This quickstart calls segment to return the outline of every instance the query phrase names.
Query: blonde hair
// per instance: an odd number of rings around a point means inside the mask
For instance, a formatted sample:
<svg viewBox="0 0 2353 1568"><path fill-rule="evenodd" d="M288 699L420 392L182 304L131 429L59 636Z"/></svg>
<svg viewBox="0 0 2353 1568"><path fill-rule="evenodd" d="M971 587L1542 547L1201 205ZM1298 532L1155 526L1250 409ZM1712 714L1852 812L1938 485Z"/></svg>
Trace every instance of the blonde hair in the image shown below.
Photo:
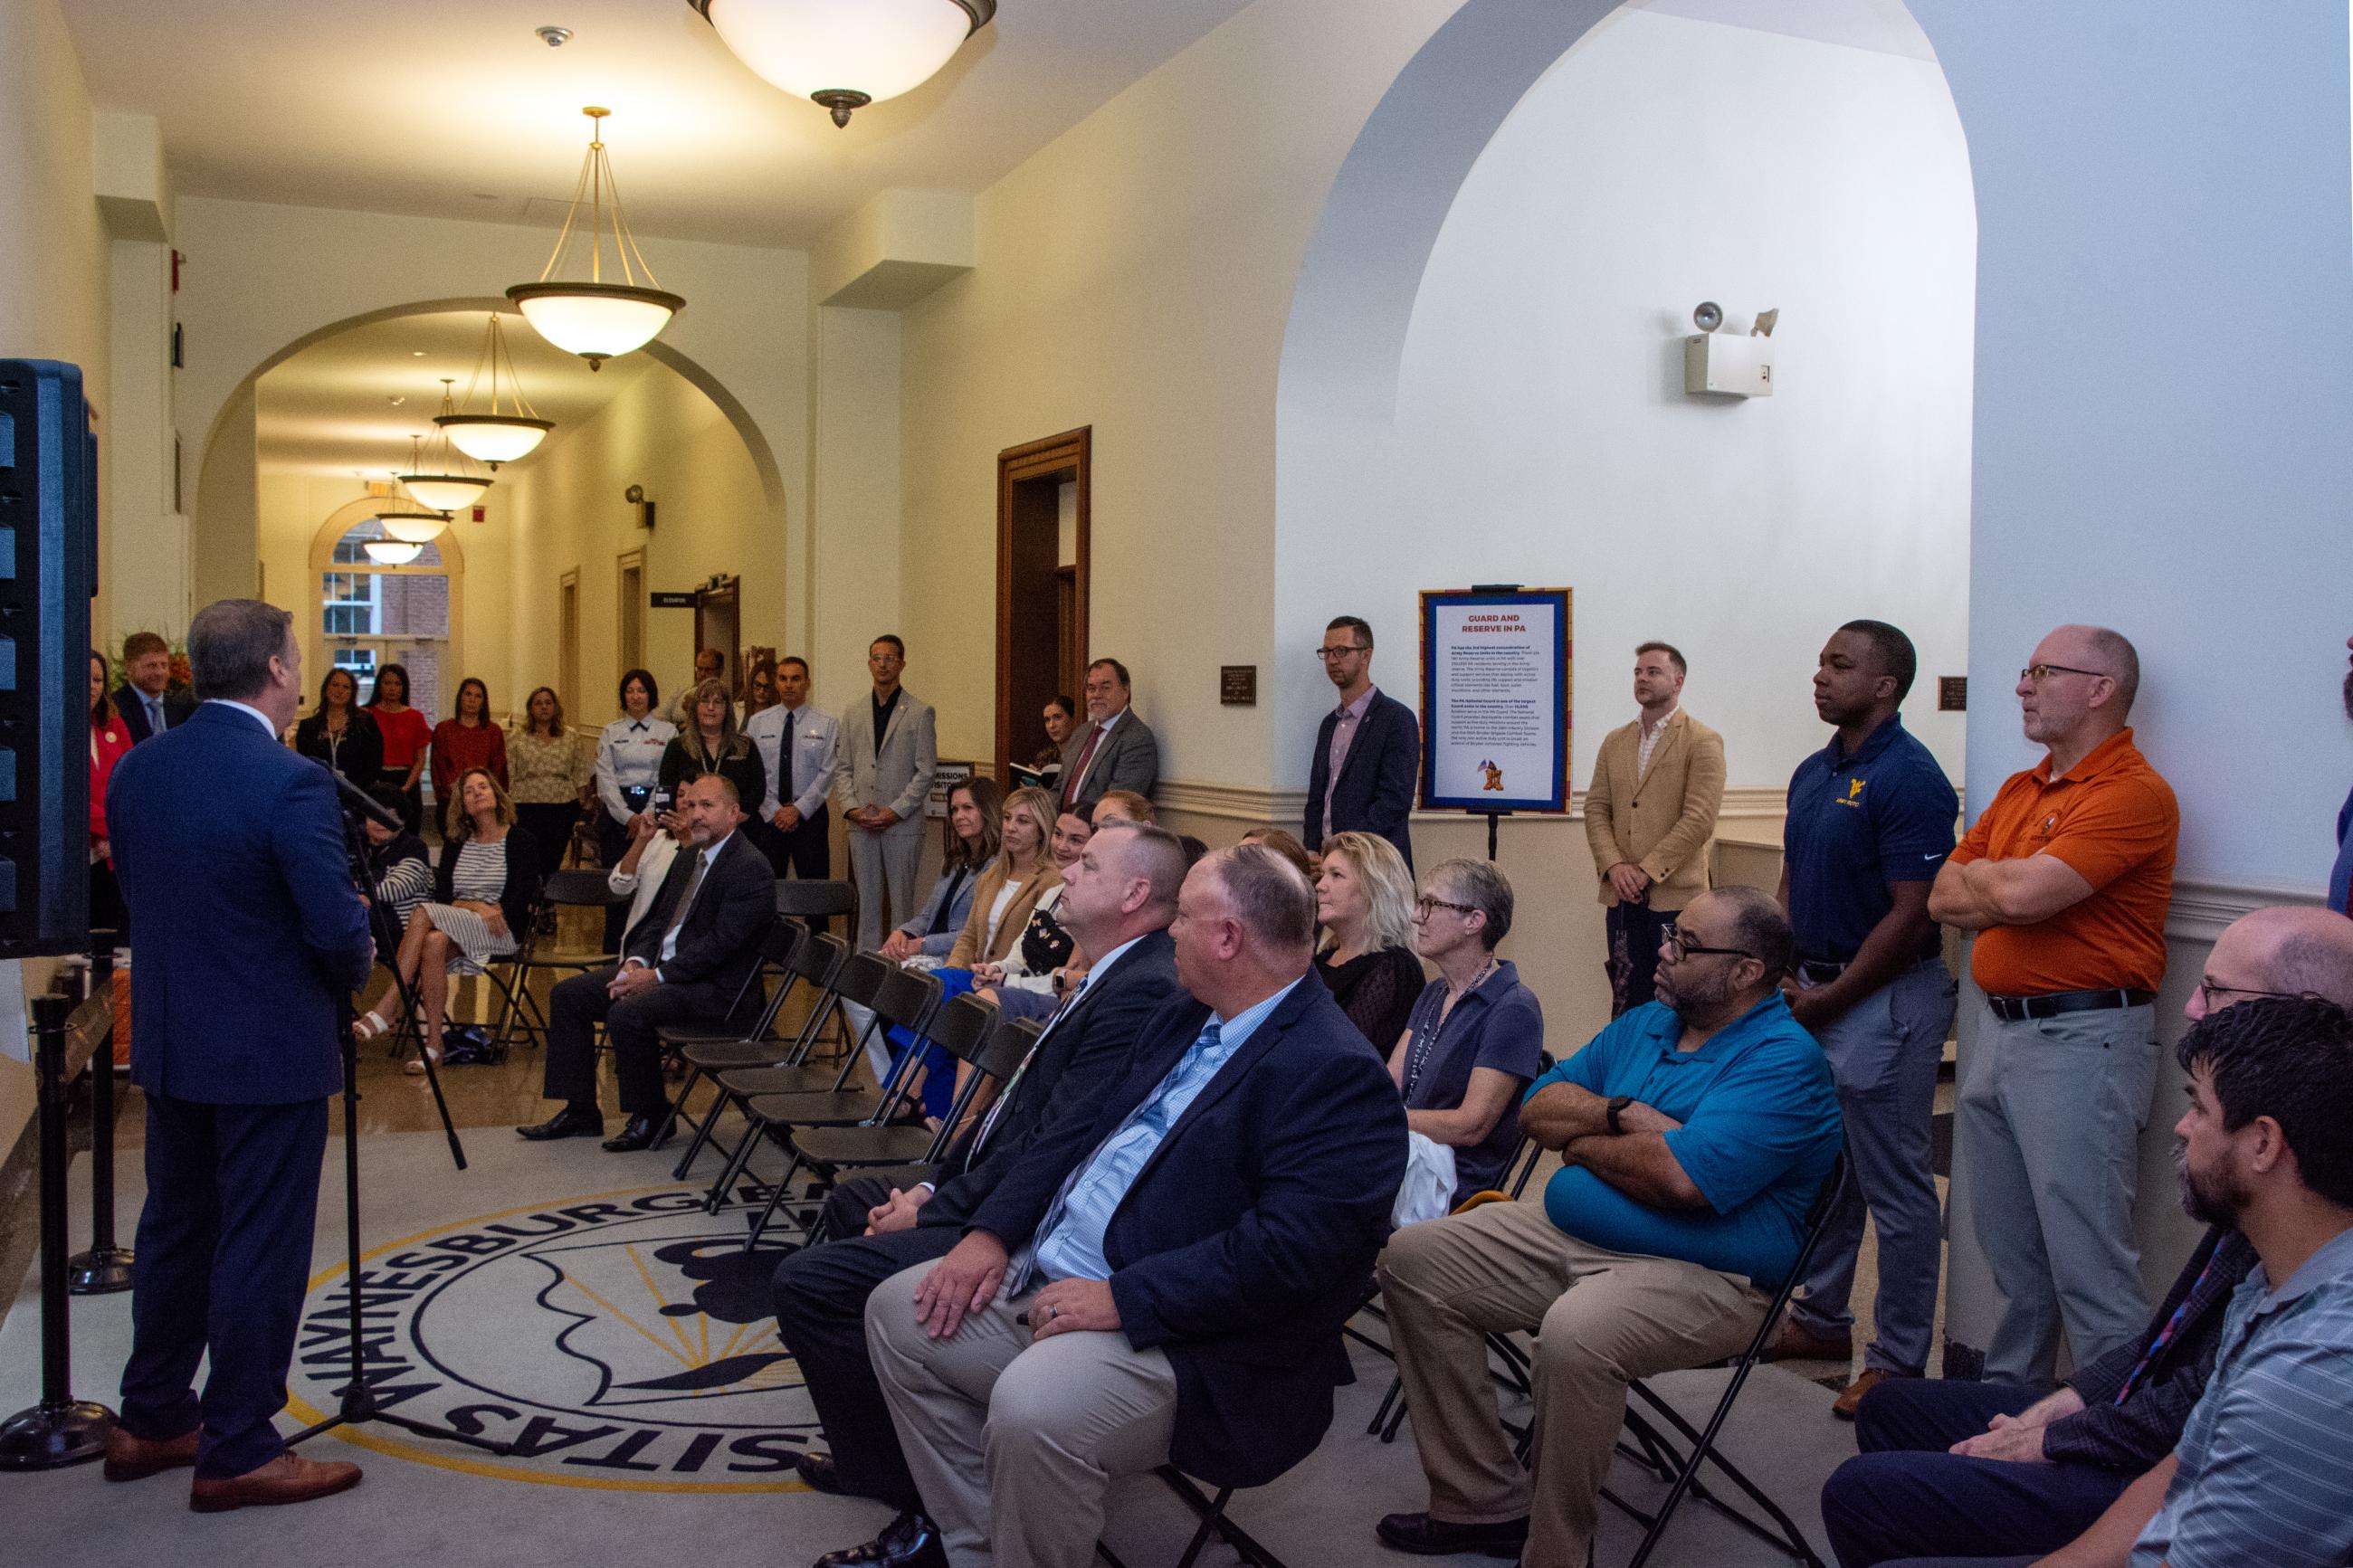
<svg viewBox="0 0 2353 1568"><path fill-rule="evenodd" d="M687 721L679 733L681 748L702 773L715 771L720 762L744 754L750 748L739 734L733 700L723 681L712 678L697 683L689 695L684 713ZM721 703L720 740L716 755L704 755L700 711L702 701L715 696Z"/></svg>
<svg viewBox="0 0 2353 1568"><path fill-rule="evenodd" d="M507 790L489 769L473 768L463 771L455 782L448 805L452 820L448 837L454 842L462 842L471 837L476 830L473 819L463 805L466 782L479 775L489 783L496 803L496 820L502 826L513 826L518 819L518 814Z"/></svg>
<svg viewBox="0 0 2353 1568"><path fill-rule="evenodd" d="M1416 892L1402 856L1389 840L1365 832L1348 831L1326 837L1321 852L1327 861L1335 855L1343 858L1366 889L1368 900L1367 925L1371 949L1414 946L1411 915Z"/></svg>
<svg viewBox="0 0 2353 1568"><path fill-rule="evenodd" d="M1050 851L1054 824L1060 810L1054 797L1046 790L1034 786L1026 786L1013 792L1005 798L1000 816L1007 819L1018 813L1030 820L1037 831L1035 854L1039 867L1050 866L1052 862Z"/></svg>

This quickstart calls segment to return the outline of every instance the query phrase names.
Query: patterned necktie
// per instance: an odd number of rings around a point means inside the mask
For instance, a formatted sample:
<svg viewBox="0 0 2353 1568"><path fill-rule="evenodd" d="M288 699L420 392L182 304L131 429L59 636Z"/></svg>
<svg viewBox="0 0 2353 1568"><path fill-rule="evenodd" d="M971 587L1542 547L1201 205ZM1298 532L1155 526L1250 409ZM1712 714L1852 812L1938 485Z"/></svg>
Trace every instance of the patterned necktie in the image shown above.
<svg viewBox="0 0 2353 1568"><path fill-rule="evenodd" d="M2193 1301L2197 1300L2215 1268L2222 1248L2218 1245L2190 1289L2121 1384L2114 1401L2116 1407L2124 1405L2137 1385L2185 1325Z"/></svg>
<svg viewBox="0 0 2353 1568"><path fill-rule="evenodd" d="M671 918L656 950L657 959L670 943L675 934L684 923L701 883L709 867L710 858L707 853L697 853L693 867Z"/></svg>
<svg viewBox="0 0 2353 1568"><path fill-rule="evenodd" d="M1075 803L1082 784L1104 732L1102 724L1092 727L1088 740L1076 762L1069 778L1065 781L1061 804L1066 806Z"/></svg>
<svg viewBox="0 0 2353 1568"><path fill-rule="evenodd" d="M986 1144L999 1119L1013 1100L1029 1068L1038 1058L1048 1037L1074 1008L1085 991L1087 981L1082 979L1078 989L1066 997L1015 1071L1007 1080L975 1136L967 1166L976 1163L982 1147Z"/></svg>

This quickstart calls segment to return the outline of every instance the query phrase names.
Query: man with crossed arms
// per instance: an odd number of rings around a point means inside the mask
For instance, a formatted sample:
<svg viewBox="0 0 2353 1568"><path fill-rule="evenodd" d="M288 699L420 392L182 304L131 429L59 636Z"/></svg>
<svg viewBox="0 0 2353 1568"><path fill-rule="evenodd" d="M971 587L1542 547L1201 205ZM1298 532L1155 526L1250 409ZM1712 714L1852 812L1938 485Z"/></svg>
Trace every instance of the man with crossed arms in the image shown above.
<svg viewBox="0 0 2353 1568"><path fill-rule="evenodd" d="M1144 1028L1134 1068L1091 1121L1067 1122L1031 1151L981 1206L963 1241L934 1267L903 1271L868 1300L868 1342L903 1447L955 1567L1089 1568L1102 1527L1107 1481L1168 1463L1215 1486L1261 1486L1311 1453L1330 1424L1334 1387L1352 1377L1339 1331L1362 1297L1407 1161L1405 1113L1382 1063L1310 972L1315 903L1304 878L1271 848L1246 844L1206 857L1186 879L1172 931L1184 994L1171 999Z"/></svg>

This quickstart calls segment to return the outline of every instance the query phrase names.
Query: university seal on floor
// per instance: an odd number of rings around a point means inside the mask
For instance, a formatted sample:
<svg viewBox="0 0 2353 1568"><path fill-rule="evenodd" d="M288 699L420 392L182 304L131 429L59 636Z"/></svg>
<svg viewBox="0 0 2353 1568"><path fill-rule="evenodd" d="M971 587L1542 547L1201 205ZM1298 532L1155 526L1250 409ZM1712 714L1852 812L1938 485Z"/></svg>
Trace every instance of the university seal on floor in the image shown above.
<svg viewBox="0 0 2353 1568"><path fill-rule="evenodd" d="M363 1262L365 1373L388 1410L516 1445L511 1458L377 1425L344 1429L344 1436L378 1452L473 1472L543 1483L621 1489L741 1491L796 1487L790 1459L817 1429L797 1369L776 1336L769 1281L784 1247L743 1251L741 1220L704 1215L697 1191L670 1187L534 1205L438 1227L375 1248ZM345 1270L337 1266L312 1279L291 1368L290 1415L306 1422L336 1408L348 1367Z"/></svg>

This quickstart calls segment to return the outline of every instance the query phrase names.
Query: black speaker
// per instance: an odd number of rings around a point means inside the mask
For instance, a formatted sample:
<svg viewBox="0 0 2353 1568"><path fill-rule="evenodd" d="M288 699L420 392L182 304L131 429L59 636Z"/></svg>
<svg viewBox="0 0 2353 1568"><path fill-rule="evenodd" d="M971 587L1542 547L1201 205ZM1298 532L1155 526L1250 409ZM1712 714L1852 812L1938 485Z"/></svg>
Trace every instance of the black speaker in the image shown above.
<svg viewBox="0 0 2353 1568"><path fill-rule="evenodd" d="M97 462L80 368L62 362L0 359L0 959L82 952L88 944L88 897L90 602L96 581Z"/></svg>

